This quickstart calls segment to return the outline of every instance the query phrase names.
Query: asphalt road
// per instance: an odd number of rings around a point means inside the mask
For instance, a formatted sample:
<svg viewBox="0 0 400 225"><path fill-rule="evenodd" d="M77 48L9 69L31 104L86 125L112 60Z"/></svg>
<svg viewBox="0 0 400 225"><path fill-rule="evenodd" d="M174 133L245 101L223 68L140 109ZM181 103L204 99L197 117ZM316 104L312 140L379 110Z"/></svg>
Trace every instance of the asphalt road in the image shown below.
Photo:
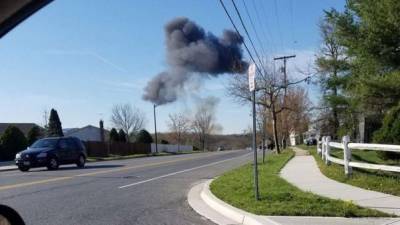
<svg viewBox="0 0 400 225"><path fill-rule="evenodd" d="M226 171L249 161L252 155L250 151L239 150L210 153L203 153L169 156L142 158L127 160L112 161L87 164L86 169L79 169L74 166L62 166L58 171L48 171L43 168L33 169L29 172L23 173L18 171L0 172L0 204L6 204L16 209L21 215L27 224L38 225L87 225L94 224L98 225L143 224L153 225L160 224L182 225L197 224L213 224L200 216L190 208L186 200L187 193L191 186L200 180L215 177Z"/></svg>

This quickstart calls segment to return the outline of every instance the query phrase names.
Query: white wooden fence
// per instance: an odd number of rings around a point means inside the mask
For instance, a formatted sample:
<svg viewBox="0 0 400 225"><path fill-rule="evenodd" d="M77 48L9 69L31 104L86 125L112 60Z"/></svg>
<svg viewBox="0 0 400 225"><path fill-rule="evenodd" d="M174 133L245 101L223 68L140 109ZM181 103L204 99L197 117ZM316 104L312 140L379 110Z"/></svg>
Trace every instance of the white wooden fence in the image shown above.
<svg viewBox="0 0 400 225"><path fill-rule="evenodd" d="M189 145L181 145L163 144L157 144L157 148L158 152L163 152L176 153L180 152L191 151L193 150L193 146ZM156 152L156 145L155 143L151 143L151 152L154 153Z"/></svg>
<svg viewBox="0 0 400 225"><path fill-rule="evenodd" d="M320 154L325 163L328 165L332 162L333 163L339 164L344 166L345 174L350 176L353 167L359 168L379 170L386 171L396 172L400 172L400 166L391 166L387 165L373 164L361 162L353 162L351 158L351 150L362 150L385 151L396 152L400 153L400 145L375 144L355 143L350 143L350 139L349 136L344 136L341 143L337 142L333 142L329 136L323 136L321 141L318 141L317 148L318 154ZM343 151L343 159L341 159L334 157L330 154L331 148L342 149Z"/></svg>

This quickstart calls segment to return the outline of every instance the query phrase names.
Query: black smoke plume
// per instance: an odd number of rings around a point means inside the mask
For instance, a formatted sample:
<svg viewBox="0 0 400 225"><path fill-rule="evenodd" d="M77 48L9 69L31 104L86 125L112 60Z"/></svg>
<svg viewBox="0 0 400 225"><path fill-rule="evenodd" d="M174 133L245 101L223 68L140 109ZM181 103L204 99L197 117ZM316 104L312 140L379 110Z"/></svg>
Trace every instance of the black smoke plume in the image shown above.
<svg viewBox="0 0 400 225"><path fill-rule="evenodd" d="M225 73L242 73L248 68L248 63L243 60L241 45L243 44L243 38L238 34L231 30L224 30L221 37L217 37L210 32L205 32L203 28L187 18L176 18L165 25L166 42L167 52L166 56L169 67L166 71L160 73L150 81L145 88L143 99L158 105L174 102L178 97L179 92L184 91L185 83L189 81L191 76L197 75L202 77L215 76Z"/></svg>

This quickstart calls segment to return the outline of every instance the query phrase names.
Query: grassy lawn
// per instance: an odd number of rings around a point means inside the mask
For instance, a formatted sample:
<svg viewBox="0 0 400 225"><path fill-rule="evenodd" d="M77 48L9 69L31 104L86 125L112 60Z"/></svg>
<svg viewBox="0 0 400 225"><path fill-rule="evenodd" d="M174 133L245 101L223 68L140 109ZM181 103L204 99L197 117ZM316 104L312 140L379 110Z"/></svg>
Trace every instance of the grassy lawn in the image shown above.
<svg viewBox="0 0 400 225"><path fill-rule="evenodd" d="M189 154L196 153L199 151L191 151L189 152L172 153L162 152L155 154L137 154L121 156L122 155L112 155L105 157L89 157L87 158L87 162L109 161L114 160L120 160L129 159L146 157L161 156L175 155L182 154Z"/></svg>
<svg viewBox="0 0 400 225"><path fill-rule="evenodd" d="M316 160L321 172L326 176L337 181L351 185L360 187L366 189L390 194L400 196L400 174L396 173L386 172L374 170L369 170L363 169L353 168L353 174L348 178L344 173L344 169L342 165L332 164L328 166L322 161L321 157L317 154L315 145L314 147L310 152ZM377 156L376 152L368 151L352 151L352 159L355 161L361 161L370 163L389 164L393 165L398 162L392 161L385 161L381 159ZM339 158L343 158L343 152L340 150L332 150L331 155Z"/></svg>
<svg viewBox="0 0 400 225"><path fill-rule="evenodd" d="M352 159L353 161L364 162L374 164L396 165L400 165L399 161L391 160L384 160L378 156L377 152L376 151L358 150L352 150ZM343 159L343 151L341 150L332 150L331 155L332 155L338 158Z"/></svg>
<svg viewBox="0 0 400 225"><path fill-rule="evenodd" d="M321 197L308 192L304 192L290 184L279 176L279 172L284 165L295 155L292 151L287 150L279 155L268 155L265 164L260 164L259 171L260 182L259 183L261 201L255 201L253 193L252 171L252 165L248 164L224 174L212 182L211 187L211 191L219 198L234 206L259 215L281 215L304 216L329 216L352 217L362 217L367 216L371 217L388 216L387 214L378 211L360 207L348 202Z"/></svg>

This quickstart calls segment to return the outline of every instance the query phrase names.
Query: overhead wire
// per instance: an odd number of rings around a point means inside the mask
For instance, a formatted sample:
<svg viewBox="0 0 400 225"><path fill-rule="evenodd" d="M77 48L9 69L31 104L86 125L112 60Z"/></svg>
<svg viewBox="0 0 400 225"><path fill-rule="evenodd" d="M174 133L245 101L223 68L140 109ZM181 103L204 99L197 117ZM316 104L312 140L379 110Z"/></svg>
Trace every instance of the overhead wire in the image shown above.
<svg viewBox="0 0 400 225"><path fill-rule="evenodd" d="M270 29L269 28L267 15L263 16L265 17L263 21L263 17L260 12L264 12L264 7L263 0L261 0L260 5L260 9L257 5L258 5L255 0L252 0L251 2L256 15L258 21L261 28L263 34L264 34L265 38L269 43L269 47L272 49L271 53L276 51L276 47L273 38L273 36ZM242 0L245 1L247 0Z"/></svg>
<svg viewBox="0 0 400 225"><path fill-rule="evenodd" d="M279 35L281 51L285 50L283 48L283 38L281 30L279 14L278 13L278 5L277 0L274 0L274 9L277 25L278 35Z"/></svg>
<svg viewBox="0 0 400 225"><path fill-rule="evenodd" d="M231 1L233 5L237 15L238 15L240 22L252 47L259 62L263 69L264 71L265 69L264 64L261 60L260 56L256 48L255 47L254 43L251 38L246 26L244 23L244 22L239 10L238 9L236 3L235 4L234 0L231 0Z"/></svg>
<svg viewBox="0 0 400 225"><path fill-rule="evenodd" d="M294 12L293 5L293 0L289 0L289 8L290 18L290 22L291 30L290 28L291 33L292 43L293 53L295 53L296 43L297 42L295 38L295 33L294 28L295 30L294 23L294 14L293 10Z"/></svg>
<svg viewBox="0 0 400 225"><path fill-rule="evenodd" d="M245 11L250 22L250 23L255 35L260 47L262 52L266 57L267 53L264 47L263 43L260 38L259 36L256 28L252 18L250 15L250 13L246 4L246 0L242 0L245 10Z"/></svg>
<svg viewBox="0 0 400 225"><path fill-rule="evenodd" d="M236 5L233 0L231 0L235 9L235 10L238 15L240 21L251 44L261 66L265 71L263 64L260 59L259 55L249 34L247 29L244 23L240 13ZM223 0L219 0L220 3L224 10L224 11L228 18L238 35L242 36L232 17L227 9L225 4L224 4ZM260 67L254 58L249 48L245 42L243 42L243 44L251 60L255 65L256 66L256 70L262 77L262 72L260 69ZM310 78L316 74L314 74L307 76L307 77L290 83L289 85L292 85L307 81L309 81ZM275 88L283 88L283 86L279 85L276 86L274 85Z"/></svg>
<svg viewBox="0 0 400 225"><path fill-rule="evenodd" d="M236 25L227 9L223 1L224 0L219 0L220 3L223 8L225 13L230 21L235 30L238 35L242 36L239 31ZM243 42L243 44L251 60L255 65L256 66L256 70L261 76L262 74L262 73L260 69L260 66L258 66L250 50L245 42Z"/></svg>

